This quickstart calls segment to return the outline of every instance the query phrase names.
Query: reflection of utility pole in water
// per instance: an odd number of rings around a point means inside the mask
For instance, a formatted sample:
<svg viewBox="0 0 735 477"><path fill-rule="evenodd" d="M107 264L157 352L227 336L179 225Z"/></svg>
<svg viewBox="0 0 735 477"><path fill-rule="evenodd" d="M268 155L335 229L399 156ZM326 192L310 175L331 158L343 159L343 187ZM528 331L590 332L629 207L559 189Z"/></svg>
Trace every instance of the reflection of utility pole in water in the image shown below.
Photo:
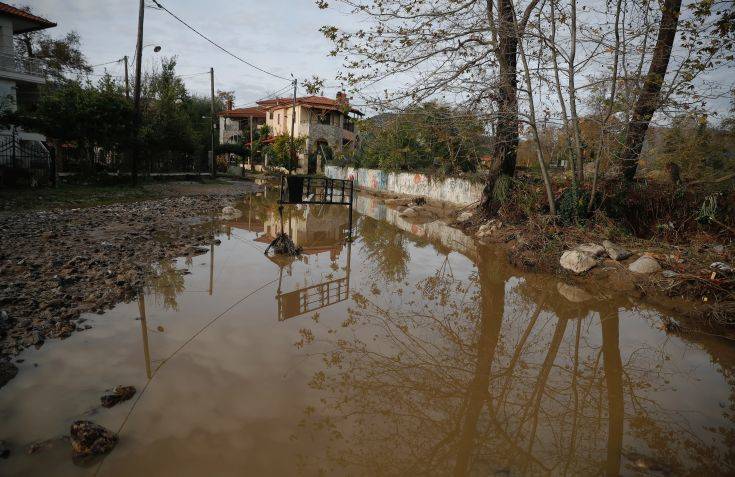
<svg viewBox="0 0 735 477"><path fill-rule="evenodd" d="M148 335L144 295L141 289L138 294L138 303L140 315L144 355L147 376L150 380L152 376L149 348Z"/></svg>
<svg viewBox="0 0 735 477"><path fill-rule="evenodd" d="M209 283L209 287L208 294L211 296L213 293L213 280L214 258L214 242L215 238L214 229L214 216L212 215L211 227L210 234L211 232L210 247L210 266Z"/></svg>
<svg viewBox="0 0 735 477"><path fill-rule="evenodd" d="M603 345L602 346L608 405L608 434L607 455L605 475L610 476L618 476L620 472L620 462L624 429L624 407L622 373L622 361L619 346L619 317L616 308L600 312Z"/></svg>
<svg viewBox="0 0 735 477"><path fill-rule="evenodd" d="M491 368L499 340L504 311L505 280L497 276L488 266L485 259L480 255L478 264L481 292L481 317L479 333L477 344L477 355L473 377L468 390L466 401L465 411L458 444L458 450L454 472L454 476L464 476L468 474L470 469L470 460L474 450L477 433L477 426L488 391Z"/></svg>

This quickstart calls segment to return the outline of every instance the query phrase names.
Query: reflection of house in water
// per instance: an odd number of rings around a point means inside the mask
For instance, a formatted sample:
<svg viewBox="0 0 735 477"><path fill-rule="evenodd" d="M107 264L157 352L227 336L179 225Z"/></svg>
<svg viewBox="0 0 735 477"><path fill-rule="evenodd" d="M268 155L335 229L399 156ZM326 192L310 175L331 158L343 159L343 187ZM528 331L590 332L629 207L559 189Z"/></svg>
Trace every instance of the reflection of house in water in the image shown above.
<svg viewBox="0 0 735 477"><path fill-rule="evenodd" d="M324 252L330 252L330 260L335 261L341 252L344 245L346 232L348 228L348 213L345 207L321 205L314 205L301 209L296 209L287 208L284 212L282 225L277 211L270 211L263 227L264 235L256 240L269 244L278 234L281 230L281 226L297 246L301 246L303 255L315 255Z"/></svg>
<svg viewBox="0 0 735 477"><path fill-rule="evenodd" d="M282 224L278 212L271 211L263 226L264 234L255 240L268 244L280 233L281 229L291 237L294 243L302 248L302 260L308 263L308 257L327 252L336 272L339 268L336 263L344 247L348 226L348 218L345 208L322 205L314 205L303 208L288 208L284 211ZM323 308L345 300L349 297L349 285L351 248L348 241L345 276L328 280L284 293L282 293L283 272L285 267L290 276L291 263L286 264L281 257L268 257L280 266L279 284L276 299L278 306L278 319L281 321Z"/></svg>

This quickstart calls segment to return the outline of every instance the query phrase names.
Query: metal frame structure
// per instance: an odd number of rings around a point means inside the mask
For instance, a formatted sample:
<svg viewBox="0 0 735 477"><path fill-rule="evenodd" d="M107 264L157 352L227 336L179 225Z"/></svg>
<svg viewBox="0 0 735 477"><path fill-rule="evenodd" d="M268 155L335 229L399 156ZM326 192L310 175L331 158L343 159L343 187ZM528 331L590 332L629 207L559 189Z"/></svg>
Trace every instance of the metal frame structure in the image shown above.
<svg viewBox="0 0 735 477"><path fill-rule="evenodd" d="M281 175L280 182L280 194L278 202L281 212L283 204L344 205L349 205L349 239L352 239L352 220L354 189L354 184L353 180L336 179L304 175Z"/></svg>
<svg viewBox="0 0 735 477"><path fill-rule="evenodd" d="M283 293L281 290L283 274L283 266L280 270L277 293L275 297L278 305L278 320L282 321L321 309L325 308L348 299L350 291L351 257L351 243L347 243L347 261L345 271L345 276Z"/></svg>

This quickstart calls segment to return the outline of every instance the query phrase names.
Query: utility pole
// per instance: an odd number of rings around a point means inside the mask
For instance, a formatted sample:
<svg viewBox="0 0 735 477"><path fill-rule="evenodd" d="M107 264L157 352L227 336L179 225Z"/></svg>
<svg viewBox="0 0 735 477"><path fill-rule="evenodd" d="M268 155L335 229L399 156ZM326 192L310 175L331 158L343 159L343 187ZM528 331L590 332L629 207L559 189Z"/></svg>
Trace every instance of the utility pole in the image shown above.
<svg viewBox="0 0 735 477"><path fill-rule="evenodd" d="M131 159L131 168L132 184L137 185L137 167L139 148L138 133L141 121L140 103L141 95L141 73L143 40L143 33L145 0L140 0L139 5L139 13L136 52L136 63L135 68L136 72L134 90L134 111L132 129L132 135L133 139Z"/></svg>
<svg viewBox="0 0 735 477"><path fill-rule="evenodd" d="M214 84L214 72L213 67L210 70L211 101L211 174L212 178L216 177L215 150L215 107Z"/></svg>
<svg viewBox="0 0 735 477"><path fill-rule="evenodd" d="M123 59L124 59L124 69L125 67L124 73L125 89L126 99L130 100L129 83L129 75L128 70L129 66L128 61L128 57L126 54Z"/></svg>
<svg viewBox="0 0 735 477"><path fill-rule="evenodd" d="M250 166L251 172L254 172L254 168L255 168L254 164L253 145L253 117L251 114L249 117L250 145ZM243 169L243 174L244 172L244 167Z"/></svg>
<svg viewBox="0 0 735 477"><path fill-rule="evenodd" d="M293 98L292 107L291 130L290 134L291 152L291 162L290 166L293 166L293 162L296 158L296 154L294 140L295 119L296 103L297 83L297 79L294 78L293 83ZM289 175L290 173L290 167L289 169Z"/></svg>

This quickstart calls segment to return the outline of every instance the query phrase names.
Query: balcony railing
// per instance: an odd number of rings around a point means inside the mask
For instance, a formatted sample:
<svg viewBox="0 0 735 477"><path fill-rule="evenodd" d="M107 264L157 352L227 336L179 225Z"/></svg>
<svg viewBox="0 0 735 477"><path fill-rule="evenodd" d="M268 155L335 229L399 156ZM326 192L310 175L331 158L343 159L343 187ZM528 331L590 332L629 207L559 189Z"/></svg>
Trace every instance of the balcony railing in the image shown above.
<svg viewBox="0 0 735 477"><path fill-rule="evenodd" d="M20 57L15 55L0 53L0 70L25 74L42 77L45 76L46 65L44 61L37 59Z"/></svg>

